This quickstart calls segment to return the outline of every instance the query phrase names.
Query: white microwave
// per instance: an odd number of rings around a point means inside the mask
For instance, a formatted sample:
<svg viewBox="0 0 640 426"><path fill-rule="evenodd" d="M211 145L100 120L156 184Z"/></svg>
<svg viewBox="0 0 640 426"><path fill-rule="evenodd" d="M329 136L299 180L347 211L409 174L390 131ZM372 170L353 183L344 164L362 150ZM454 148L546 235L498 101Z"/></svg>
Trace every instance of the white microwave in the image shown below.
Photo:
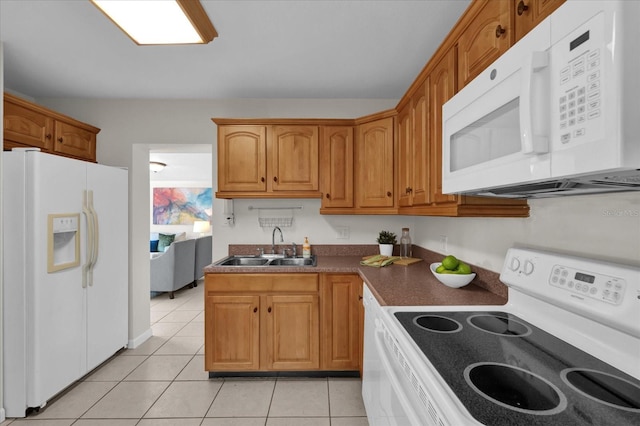
<svg viewBox="0 0 640 426"><path fill-rule="evenodd" d="M443 192L521 198L635 190L640 190L640 50L636 42L640 39L640 1L568 1L559 8L504 54L443 106Z"/></svg>

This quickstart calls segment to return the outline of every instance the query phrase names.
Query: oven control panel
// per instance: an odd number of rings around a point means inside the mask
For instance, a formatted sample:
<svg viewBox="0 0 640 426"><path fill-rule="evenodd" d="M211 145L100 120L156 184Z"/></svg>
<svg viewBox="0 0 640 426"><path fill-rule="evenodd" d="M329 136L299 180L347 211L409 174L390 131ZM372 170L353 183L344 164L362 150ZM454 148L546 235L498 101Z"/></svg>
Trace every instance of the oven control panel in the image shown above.
<svg viewBox="0 0 640 426"><path fill-rule="evenodd" d="M549 284L583 296L588 297L616 305L620 304L623 299L627 285L624 279L612 276L580 270L570 267L557 264L552 267L549 279Z"/></svg>

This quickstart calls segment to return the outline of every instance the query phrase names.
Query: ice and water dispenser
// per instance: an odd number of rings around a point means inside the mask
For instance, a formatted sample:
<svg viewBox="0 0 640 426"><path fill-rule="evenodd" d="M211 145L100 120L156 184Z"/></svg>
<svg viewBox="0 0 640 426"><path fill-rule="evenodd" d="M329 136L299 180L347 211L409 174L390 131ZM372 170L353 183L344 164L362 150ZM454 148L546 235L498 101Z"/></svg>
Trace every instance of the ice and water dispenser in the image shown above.
<svg viewBox="0 0 640 426"><path fill-rule="evenodd" d="M78 266L80 265L80 214L75 214L52 214L48 215L48 259L47 272L51 273L61 270Z"/></svg>

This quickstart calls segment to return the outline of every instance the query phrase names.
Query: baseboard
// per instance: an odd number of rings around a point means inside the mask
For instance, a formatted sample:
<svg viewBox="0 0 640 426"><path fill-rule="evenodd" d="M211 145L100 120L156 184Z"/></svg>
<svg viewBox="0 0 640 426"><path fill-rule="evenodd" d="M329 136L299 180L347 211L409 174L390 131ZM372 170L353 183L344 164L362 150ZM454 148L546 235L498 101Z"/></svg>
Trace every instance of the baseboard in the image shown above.
<svg viewBox="0 0 640 426"><path fill-rule="evenodd" d="M5 410L4 408L0 408L0 423L4 422L6 419Z"/></svg>
<svg viewBox="0 0 640 426"><path fill-rule="evenodd" d="M133 339L129 339L128 342L128 348L130 349L134 349L142 344L146 341L151 337L152 337L152 332L151 328L149 328L143 333L137 337Z"/></svg>

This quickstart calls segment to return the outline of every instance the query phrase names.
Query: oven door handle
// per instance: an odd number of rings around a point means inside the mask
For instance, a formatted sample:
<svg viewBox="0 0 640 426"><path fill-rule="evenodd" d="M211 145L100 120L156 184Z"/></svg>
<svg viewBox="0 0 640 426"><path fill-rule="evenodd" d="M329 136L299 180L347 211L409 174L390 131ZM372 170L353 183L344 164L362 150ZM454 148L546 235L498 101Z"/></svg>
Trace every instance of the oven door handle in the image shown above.
<svg viewBox="0 0 640 426"><path fill-rule="evenodd" d="M385 349L385 345L383 341L384 337L384 331L378 326L375 331L375 344L382 364L383 370L386 374L394 391L398 397L398 400L402 406L407 418L412 426L423 426L415 411L408 402L408 397L403 390L400 381L392 367L391 362Z"/></svg>

